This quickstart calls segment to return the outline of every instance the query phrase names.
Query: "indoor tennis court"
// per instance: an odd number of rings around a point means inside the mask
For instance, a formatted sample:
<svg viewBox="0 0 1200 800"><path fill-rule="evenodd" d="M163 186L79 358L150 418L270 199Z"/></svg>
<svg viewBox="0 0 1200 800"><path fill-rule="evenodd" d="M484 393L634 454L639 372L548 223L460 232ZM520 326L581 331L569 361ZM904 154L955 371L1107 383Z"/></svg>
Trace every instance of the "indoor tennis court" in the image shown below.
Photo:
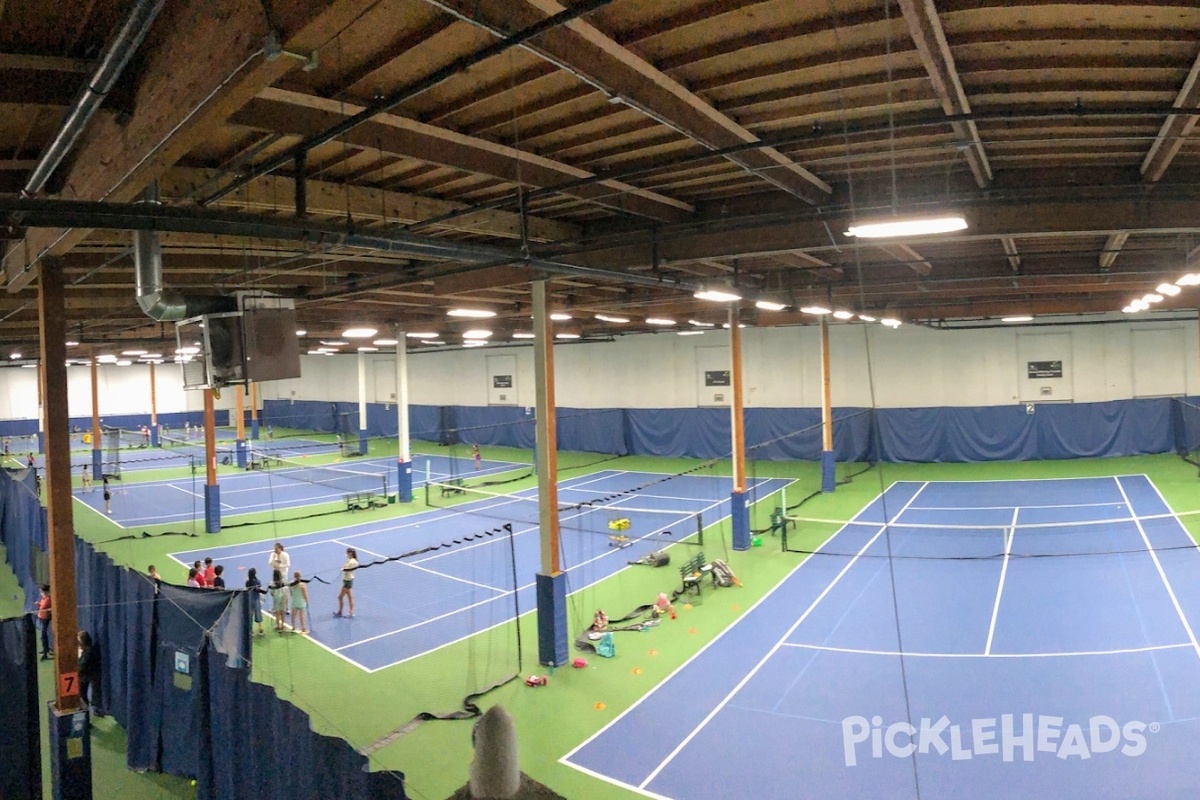
<svg viewBox="0 0 1200 800"><path fill-rule="evenodd" d="M1200 653L1193 627L1200 618L1200 551L1145 475L1070 480L898 483L856 515L743 618L632 708L564 759L567 764L653 797L692 798L711 784L738 785L745 796L768 796L780 786L802 786L805 797L1036 796L1111 798L1137 796L1149 781L1165 796L1182 796L1191 782L1192 744L1200 730L1200 708L1191 689Z"/></svg>

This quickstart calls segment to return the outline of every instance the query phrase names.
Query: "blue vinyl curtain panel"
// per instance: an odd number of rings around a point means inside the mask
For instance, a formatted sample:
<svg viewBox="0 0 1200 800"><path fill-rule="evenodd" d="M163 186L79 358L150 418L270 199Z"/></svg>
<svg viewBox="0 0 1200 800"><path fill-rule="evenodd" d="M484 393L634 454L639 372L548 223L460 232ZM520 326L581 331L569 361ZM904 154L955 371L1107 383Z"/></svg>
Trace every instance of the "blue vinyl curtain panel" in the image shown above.
<svg viewBox="0 0 1200 800"><path fill-rule="evenodd" d="M247 657L250 651L250 601L244 591L221 592L162 584L157 590L145 576L114 565L110 558L77 538L76 565L80 628L91 632L101 653L104 704L128 733L127 762L130 769L160 771L197 779L197 797L206 800L233 798L302 798L335 797L367 800L405 798L401 773L369 773L367 761L343 740L313 733L307 713L278 698L271 687L250 682ZM278 743L289 752L264 759L261 744ZM279 776L280 765L294 761L296 776ZM320 763L301 761L294 753L320 759Z"/></svg>
<svg viewBox="0 0 1200 800"><path fill-rule="evenodd" d="M42 800L40 725L41 706L38 693L37 658L37 635L32 615L0 620L0 708L4 708L3 723L0 727L0 798L7 800Z"/></svg>
<svg viewBox="0 0 1200 800"><path fill-rule="evenodd" d="M0 538L6 549L6 559L25 595L24 609L32 612L40 594L34 570L34 547L44 552L48 550L46 510L41 505L36 495L35 478L31 471L10 472L6 470L0 470Z"/></svg>
<svg viewBox="0 0 1200 800"><path fill-rule="evenodd" d="M848 407L834 409L834 454L840 462L884 461L929 463L1105 457L1193 450L1200 446L1200 409L1182 406L1176 398L1142 398L1094 403L1039 403L1030 414L1025 405L869 409ZM563 407L556 412L558 449L610 454L711 459L730 457L730 417L728 408L584 409ZM430 442L509 446L531 450L535 442L534 416L518 406L410 406L411 438ZM819 408L750 408L745 411L747 457L764 460L820 460L822 444ZM320 431L331 431L338 409L354 405L309 401L266 401L263 415L277 425ZM395 408L380 404L368 405L369 436L395 436Z"/></svg>

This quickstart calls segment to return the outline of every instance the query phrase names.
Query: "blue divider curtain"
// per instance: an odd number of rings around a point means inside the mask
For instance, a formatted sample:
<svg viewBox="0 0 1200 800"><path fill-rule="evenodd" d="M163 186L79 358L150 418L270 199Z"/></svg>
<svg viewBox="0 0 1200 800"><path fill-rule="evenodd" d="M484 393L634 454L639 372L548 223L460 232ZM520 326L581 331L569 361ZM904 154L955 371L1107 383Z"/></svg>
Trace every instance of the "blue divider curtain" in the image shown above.
<svg viewBox="0 0 1200 800"><path fill-rule="evenodd" d="M42 800L40 730L41 707L38 698L37 653L36 632L31 614L0 621L0 708L4 708L3 723L0 727L0 798L7 800Z"/></svg>
<svg viewBox="0 0 1200 800"><path fill-rule="evenodd" d="M250 651L250 602L245 592L219 592L166 585L157 588L143 575L115 566L109 557L77 539L76 564L79 598L80 628L91 631L101 652L103 703L128 733L128 765L131 769L161 771L197 780L197 798L328 797L374 799L405 798L401 773L369 773L367 761L344 741L313 733L307 714L277 697L271 687L251 683L247 658ZM292 763L290 753L269 759L267 751L274 742L286 743L297 752L321 761ZM273 788L286 784L287 794L276 793ZM295 774L279 776L281 769Z"/></svg>
<svg viewBox="0 0 1200 800"><path fill-rule="evenodd" d="M964 462L1121 456L1193 450L1200 446L1200 411L1170 398L1143 398L1094 403L1049 403L978 407L890 408L886 409L840 408L834 410L834 451L837 462ZM558 408L558 448L608 454L725 459L730 453L729 412L725 408L585 409ZM410 429L415 440L533 448L533 416L522 408L507 406L410 406ZM820 460L822 446L819 409L787 408L751 408L746 410L747 457L763 460ZM277 425L320 430L330 404L319 401L267 401L263 413ZM368 405L368 436L395 436L395 410L386 413L382 404Z"/></svg>

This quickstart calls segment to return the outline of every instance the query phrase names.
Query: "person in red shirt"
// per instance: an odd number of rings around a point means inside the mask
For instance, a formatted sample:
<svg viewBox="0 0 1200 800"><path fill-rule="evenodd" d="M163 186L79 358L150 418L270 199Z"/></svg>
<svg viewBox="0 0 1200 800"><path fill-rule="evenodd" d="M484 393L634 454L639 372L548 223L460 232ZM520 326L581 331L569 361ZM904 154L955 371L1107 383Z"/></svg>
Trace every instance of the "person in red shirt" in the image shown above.
<svg viewBox="0 0 1200 800"><path fill-rule="evenodd" d="M194 562L193 568L196 574L195 579L200 588L207 588L209 584L205 575L205 570L203 569L201 561L198 560Z"/></svg>
<svg viewBox="0 0 1200 800"><path fill-rule="evenodd" d="M207 587L213 587L216 575L213 560L210 556L204 559L204 582Z"/></svg>
<svg viewBox="0 0 1200 800"><path fill-rule="evenodd" d="M50 640L51 612L51 598L49 585L43 584L41 588L41 594L36 607L37 624L40 629L41 651L41 660L47 660L53 656L53 651Z"/></svg>

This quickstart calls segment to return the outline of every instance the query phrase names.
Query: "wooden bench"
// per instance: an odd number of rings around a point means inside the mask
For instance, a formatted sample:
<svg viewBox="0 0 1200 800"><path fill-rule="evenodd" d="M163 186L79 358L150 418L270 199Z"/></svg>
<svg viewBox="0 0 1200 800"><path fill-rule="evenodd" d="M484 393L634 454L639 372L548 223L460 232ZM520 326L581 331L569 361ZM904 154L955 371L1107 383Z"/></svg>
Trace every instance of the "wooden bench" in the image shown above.
<svg viewBox="0 0 1200 800"><path fill-rule="evenodd" d="M712 569L706 560L703 552L699 552L679 567L682 585L680 595L686 594L689 590L700 596L702 582L705 575L712 576Z"/></svg>

